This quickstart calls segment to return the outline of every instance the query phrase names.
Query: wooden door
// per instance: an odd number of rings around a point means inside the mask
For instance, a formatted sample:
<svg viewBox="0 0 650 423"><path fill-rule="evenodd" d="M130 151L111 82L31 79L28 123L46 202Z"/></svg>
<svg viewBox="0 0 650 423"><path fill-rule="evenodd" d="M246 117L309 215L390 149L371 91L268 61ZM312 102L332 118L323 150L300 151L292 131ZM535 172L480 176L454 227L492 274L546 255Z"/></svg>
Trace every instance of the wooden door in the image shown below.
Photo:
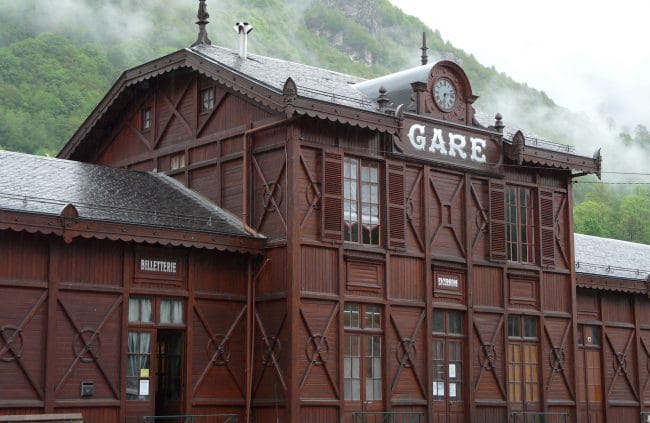
<svg viewBox="0 0 650 423"><path fill-rule="evenodd" d="M181 331L173 330L158 330L157 337L157 347L155 411L155 415L160 416L183 414L183 386L182 382L183 378L183 350L182 345L183 335Z"/></svg>
<svg viewBox="0 0 650 423"><path fill-rule="evenodd" d="M433 356L433 412L432 421L438 423L454 423L464 421L464 407L463 370L462 361L464 344L461 313L457 311L434 310L433 317L433 342L432 346Z"/></svg>
<svg viewBox="0 0 650 423"><path fill-rule="evenodd" d="M381 307L377 305L350 303L346 303L344 311L346 331L344 338L344 394L346 415L350 417L353 412L377 413L384 411L383 384L384 375L383 360L384 353L383 336L381 332ZM369 414L362 422L367 423L382 422L382 416Z"/></svg>
<svg viewBox="0 0 650 423"><path fill-rule="evenodd" d="M155 381L153 368L154 364L153 346L155 342L155 330L132 330L128 331L127 352L126 400L126 415L134 418L127 417L127 421L138 421L139 417L154 415L155 408L154 403Z"/></svg>
<svg viewBox="0 0 650 423"><path fill-rule="evenodd" d="M579 422L592 423L600 423L604 422L604 416L602 402L602 389L601 362L600 351L591 349L580 348L578 352L578 375L579 379L578 386L579 389L578 394L579 405L578 403Z"/></svg>

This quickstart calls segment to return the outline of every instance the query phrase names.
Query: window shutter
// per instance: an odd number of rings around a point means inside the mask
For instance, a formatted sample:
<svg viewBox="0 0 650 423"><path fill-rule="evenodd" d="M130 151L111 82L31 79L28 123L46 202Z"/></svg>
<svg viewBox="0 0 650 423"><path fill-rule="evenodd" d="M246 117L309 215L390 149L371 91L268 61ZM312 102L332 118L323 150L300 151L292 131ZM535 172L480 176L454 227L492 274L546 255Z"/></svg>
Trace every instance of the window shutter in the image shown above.
<svg viewBox="0 0 650 423"><path fill-rule="evenodd" d="M322 239L327 240L341 242L343 238L342 222L343 222L342 210L343 162L342 154L337 150L323 150L322 207L321 206L322 221Z"/></svg>
<svg viewBox="0 0 650 423"><path fill-rule="evenodd" d="M493 261L506 261L506 243L505 236L506 232L505 217L505 184L501 181L490 181L490 259Z"/></svg>
<svg viewBox="0 0 650 423"><path fill-rule="evenodd" d="M541 256L542 266L555 266L555 237L554 218L553 191L551 190L540 189L539 193L540 215L541 239Z"/></svg>
<svg viewBox="0 0 650 423"><path fill-rule="evenodd" d="M404 163L389 161L387 164L387 188L388 210L388 247L395 249L405 249L406 245L405 240L405 203L404 180Z"/></svg>

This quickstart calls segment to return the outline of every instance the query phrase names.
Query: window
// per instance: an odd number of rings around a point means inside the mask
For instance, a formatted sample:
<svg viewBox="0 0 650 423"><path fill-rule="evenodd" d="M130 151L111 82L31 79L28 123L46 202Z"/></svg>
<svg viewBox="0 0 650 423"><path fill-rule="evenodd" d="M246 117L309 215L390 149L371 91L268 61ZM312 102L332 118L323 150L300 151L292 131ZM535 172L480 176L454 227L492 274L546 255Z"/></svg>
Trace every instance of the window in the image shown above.
<svg viewBox="0 0 650 423"><path fill-rule="evenodd" d="M153 321L152 308L152 298L134 297L129 298L129 323L150 323Z"/></svg>
<svg viewBox="0 0 650 423"><path fill-rule="evenodd" d="M512 261L529 262L534 262L535 258L534 253L534 215L533 198L531 194L531 189L522 187L507 186L505 192L506 243L507 259Z"/></svg>
<svg viewBox="0 0 650 423"><path fill-rule="evenodd" d="M373 401L382 399L382 337L381 333L382 323L381 306L372 304L346 303L343 312L345 332L344 361L344 398L348 401Z"/></svg>
<svg viewBox="0 0 650 423"><path fill-rule="evenodd" d="M373 245L379 245L380 240L379 187L379 164L372 162L346 157L344 163L344 240Z"/></svg>
<svg viewBox="0 0 650 423"><path fill-rule="evenodd" d="M128 363L127 372L126 395L128 400L149 400L149 384L151 360L151 333L147 332L138 332L130 331L128 334Z"/></svg>
<svg viewBox="0 0 650 423"><path fill-rule="evenodd" d="M462 398L462 316L461 312L456 311L434 310L433 317L433 400L460 402Z"/></svg>
<svg viewBox="0 0 650 423"><path fill-rule="evenodd" d="M214 90L211 86L210 88L204 89L200 91L200 112L207 112L213 109L214 105Z"/></svg>
<svg viewBox="0 0 650 423"><path fill-rule="evenodd" d="M183 311L183 304L182 300L174 299L162 299L160 302L160 324L184 324Z"/></svg>
<svg viewBox="0 0 650 423"><path fill-rule="evenodd" d="M143 109L142 108L140 118L141 116L141 123L140 127L143 131L147 130L151 128L152 120L151 109L152 108L148 107Z"/></svg>
<svg viewBox="0 0 650 423"><path fill-rule="evenodd" d="M181 168L185 166L185 154L186 153L183 152L172 155L170 158L170 170L175 170Z"/></svg>
<svg viewBox="0 0 650 423"><path fill-rule="evenodd" d="M507 349L508 361L508 400L512 402L539 402L539 347L537 318L533 316L510 315L508 319L508 345Z"/></svg>
<svg viewBox="0 0 650 423"><path fill-rule="evenodd" d="M601 347L600 332L600 328L597 326L578 324L578 345L586 347Z"/></svg>

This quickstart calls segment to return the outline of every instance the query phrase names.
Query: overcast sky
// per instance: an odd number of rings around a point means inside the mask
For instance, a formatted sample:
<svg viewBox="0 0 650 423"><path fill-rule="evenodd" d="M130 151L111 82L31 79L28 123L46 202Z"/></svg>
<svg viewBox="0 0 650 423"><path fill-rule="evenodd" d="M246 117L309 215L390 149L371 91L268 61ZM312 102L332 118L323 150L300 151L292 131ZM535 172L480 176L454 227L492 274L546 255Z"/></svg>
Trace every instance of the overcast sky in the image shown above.
<svg viewBox="0 0 650 423"><path fill-rule="evenodd" d="M389 0L409 14L419 18L433 29L438 29L445 40L475 56L484 66L492 66L519 81L544 91L557 103L576 111L583 111L595 117L613 117L618 124L624 124L632 127L639 123L650 127L650 3L646 0L621 0L607 2L599 0L546 0L542 1L508 0L467 0L461 1Z"/></svg>

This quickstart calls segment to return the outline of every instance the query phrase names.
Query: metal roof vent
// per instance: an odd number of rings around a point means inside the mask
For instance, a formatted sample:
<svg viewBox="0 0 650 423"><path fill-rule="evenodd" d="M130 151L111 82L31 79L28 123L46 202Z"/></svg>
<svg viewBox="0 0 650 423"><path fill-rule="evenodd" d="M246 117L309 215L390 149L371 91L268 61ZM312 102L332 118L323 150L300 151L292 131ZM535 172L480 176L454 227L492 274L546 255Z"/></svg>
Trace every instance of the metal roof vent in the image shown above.
<svg viewBox="0 0 650 423"><path fill-rule="evenodd" d="M234 26L234 30L239 33L239 54L240 58L245 59L247 58L247 43L248 35L254 28L246 22L237 22Z"/></svg>
<svg viewBox="0 0 650 423"><path fill-rule="evenodd" d="M211 45L211 42L209 38L206 29L206 25L210 22L207 20L209 16L205 2L205 0L199 0L199 6L197 14L198 19L196 23L199 27L199 33L197 39L191 46L192 47L200 44L204 44Z"/></svg>

